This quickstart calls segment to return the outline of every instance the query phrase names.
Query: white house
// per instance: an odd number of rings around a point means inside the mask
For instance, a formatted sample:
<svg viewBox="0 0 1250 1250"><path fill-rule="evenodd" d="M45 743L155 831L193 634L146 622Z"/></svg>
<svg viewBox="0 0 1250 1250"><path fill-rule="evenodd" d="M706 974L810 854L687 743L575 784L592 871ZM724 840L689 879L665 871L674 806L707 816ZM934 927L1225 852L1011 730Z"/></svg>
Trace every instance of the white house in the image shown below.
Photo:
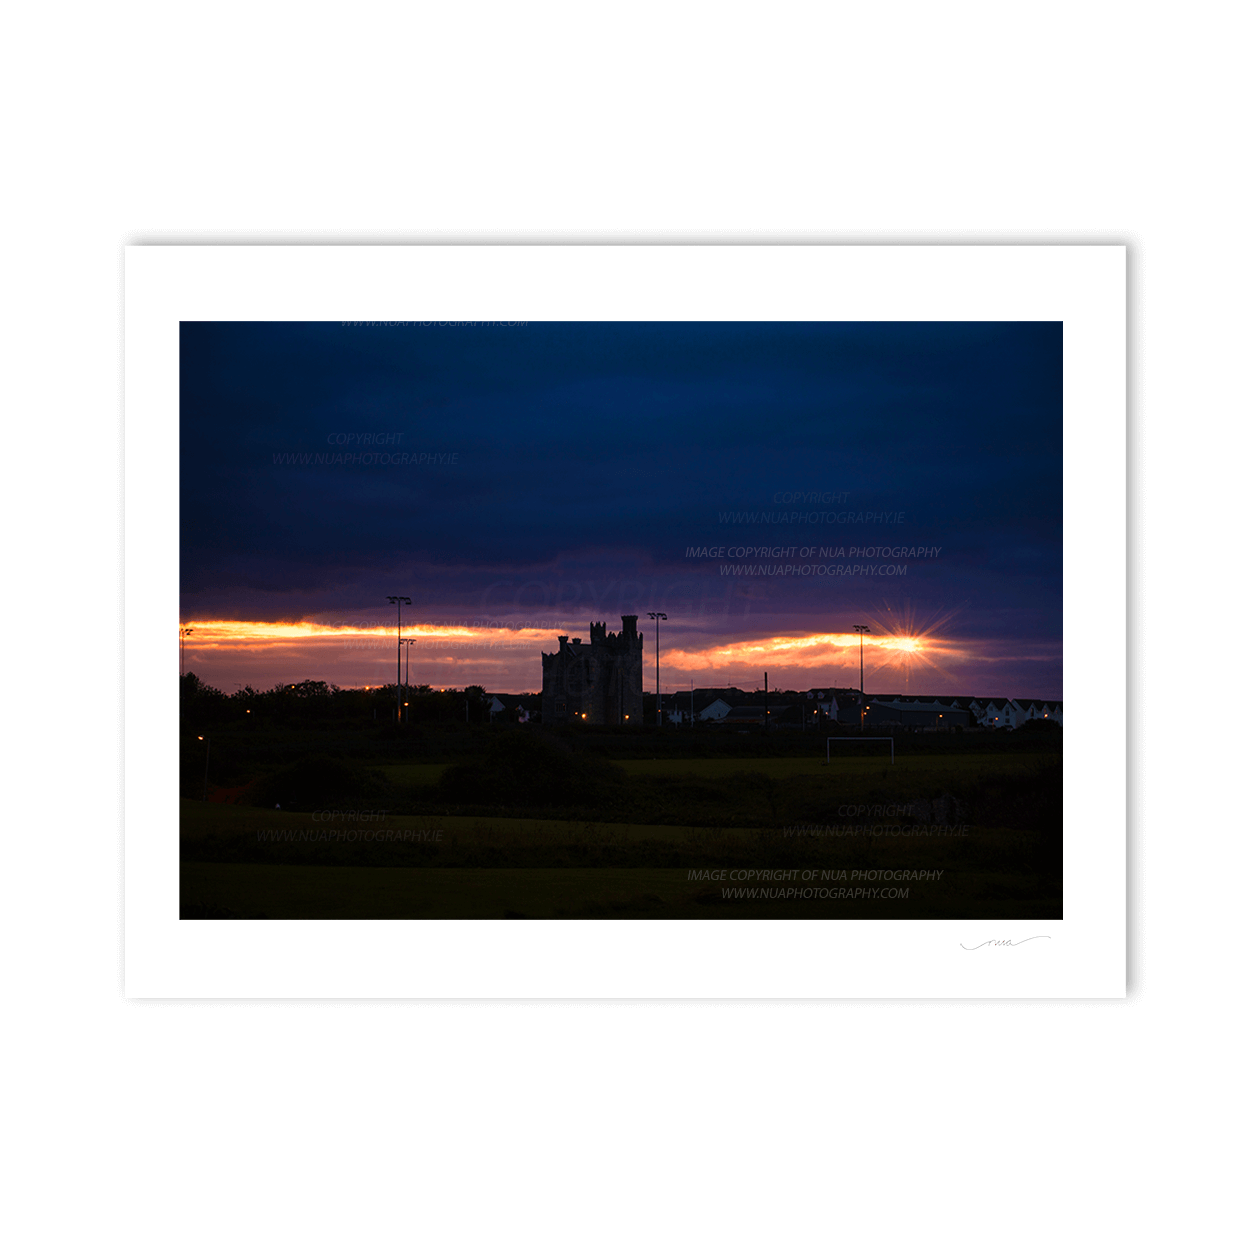
<svg viewBox="0 0 1250 1250"><path fill-rule="evenodd" d="M1015 728L1021 715L1018 705L1011 699L989 699L975 701L970 707L980 725L990 728Z"/></svg>
<svg viewBox="0 0 1250 1250"><path fill-rule="evenodd" d="M832 692L812 689L806 692L806 697L815 701L817 709L832 719L837 720L838 702Z"/></svg>
<svg viewBox="0 0 1250 1250"><path fill-rule="evenodd" d="M698 719L704 720L721 721L732 710L731 705L722 698L718 698L698 713Z"/></svg>
<svg viewBox="0 0 1250 1250"><path fill-rule="evenodd" d="M491 696L488 704L489 720L493 723L494 717L499 713L515 710L517 714L517 723L522 724L528 723L530 719L530 713L524 706L520 698L506 695L502 698L498 695Z"/></svg>
<svg viewBox="0 0 1250 1250"><path fill-rule="evenodd" d="M684 724L688 725L691 721L691 697L689 693L664 694L661 699L661 709L669 722L680 725Z"/></svg>
<svg viewBox="0 0 1250 1250"><path fill-rule="evenodd" d="M1019 710L1017 721L1017 726L1029 720L1042 719L1054 721L1062 727L1062 701L1055 701L1018 700L1016 703Z"/></svg>

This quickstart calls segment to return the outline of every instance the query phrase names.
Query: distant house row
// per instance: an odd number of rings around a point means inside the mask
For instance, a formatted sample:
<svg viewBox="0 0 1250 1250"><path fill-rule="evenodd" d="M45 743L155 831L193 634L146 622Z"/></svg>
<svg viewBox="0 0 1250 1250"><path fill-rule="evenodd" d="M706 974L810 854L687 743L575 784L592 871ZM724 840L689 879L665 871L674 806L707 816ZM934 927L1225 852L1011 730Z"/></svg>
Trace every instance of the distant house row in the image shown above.
<svg viewBox="0 0 1250 1250"><path fill-rule="evenodd" d="M1051 720L1062 727L1062 702L987 698L878 695L865 697L864 724L914 726L938 728L973 727L1016 729L1030 720ZM856 722L859 715L858 700L839 710L838 721Z"/></svg>
<svg viewBox="0 0 1250 1250"><path fill-rule="evenodd" d="M1016 729L1030 720L1050 720L1062 726L1062 701L1056 701L893 695L865 695L863 717L865 725L934 728L979 727ZM817 710L841 724L857 724L860 718L859 692L837 694L808 690L803 707L779 701L769 705L768 720L771 725L798 724L804 714L811 716ZM736 706L719 696L696 713L699 720L731 724L762 724L765 718L762 703ZM664 711L677 723L689 723L690 709L688 695L665 696Z"/></svg>
<svg viewBox="0 0 1250 1250"><path fill-rule="evenodd" d="M867 694L864 699L864 726L932 729L937 730L973 727L1015 729L1032 720L1048 720L1062 726L1063 701L884 694ZM661 704L667 723L690 726L691 720L740 727L763 726L765 709L760 692L724 691L713 696L713 692L696 690L662 695ZM857 690L816 690L779 692L768 704L767 722L780 729L814 726L826 718L847 725L859 724L861 699ZM491 720L540 721L541 695L487 695Z"/></svg>

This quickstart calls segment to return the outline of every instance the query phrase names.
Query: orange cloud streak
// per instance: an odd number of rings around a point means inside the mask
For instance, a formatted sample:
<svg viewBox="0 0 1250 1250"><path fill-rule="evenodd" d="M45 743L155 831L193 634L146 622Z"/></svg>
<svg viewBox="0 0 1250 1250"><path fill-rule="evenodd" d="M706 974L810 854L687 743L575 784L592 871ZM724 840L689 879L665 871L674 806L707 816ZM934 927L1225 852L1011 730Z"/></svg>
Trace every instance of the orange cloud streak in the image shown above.
<svg viewBox="0 0 1250 1250"><path fill-rule="evenodd" d="M217 620L188 622L184 627L193 631L187 646L260 645L317 639L386 638L395 639L395 626L328 625L315 622L262 622ZM403 636L436 639L480 639L487 634L514 637L533 636L534 640L550 638L551 630L486 630L454 625L438 626L418 623L403 626Z"/></svg>
<svg viewBox="0 0 1250 1250"><path fill-rule="evenodd" d="M773 636L698 647L663 646L662 665L667 673L710 674L719 669L806 668L842 667L858 661L860 635L853 633L824 633L799 636ZM335 642L381 651L396 640L395 626L214 620L188 622L192 632L186 642L188 653L286 651L301 644ZM403 627L403 637L418 639L419 650L432 660L431 649L453 659L457 650L479 654L493 651L531 654L536 661L539 651L553 648L558 627L513 629L452 624L414 623ZM905 671L916 662L937 668L944 662L969 658L970 653L952 642L933 638L877 633L863 638L865 662L876 672L884 668ZM646 636L649 652L652 640Z"/></svg>

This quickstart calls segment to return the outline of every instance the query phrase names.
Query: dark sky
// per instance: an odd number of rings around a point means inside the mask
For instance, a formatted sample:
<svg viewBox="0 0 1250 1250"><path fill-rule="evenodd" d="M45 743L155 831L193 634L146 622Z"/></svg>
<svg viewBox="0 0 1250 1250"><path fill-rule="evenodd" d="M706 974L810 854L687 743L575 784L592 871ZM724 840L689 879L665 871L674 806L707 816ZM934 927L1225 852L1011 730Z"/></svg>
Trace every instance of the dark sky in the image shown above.
<svg viewBox="0 0 1250 1250"><path fill-rule="evenodd" d="M867 614L960 639L967 660L979 651L995 668L987 689L975 691L968 666L949 692L1061 696L1062 328L1059 323L530 323L521 325L189 323L181 327L183 620L320 621L387 615L386 594L411 595L413 620L567 623L580 634L592 616L616 627L623 612L668 611L673 641L694 650L748 638L843 632ZM794 547L785 557L694 558L687 548ZM941 549L937 557L857 558L848 550L862 545ZM835 567L906 565L906 574L829 573ZM729 565L797 566L784 574L725 570ZM335 463L335 456L371 454L374 463Z"/></svg>

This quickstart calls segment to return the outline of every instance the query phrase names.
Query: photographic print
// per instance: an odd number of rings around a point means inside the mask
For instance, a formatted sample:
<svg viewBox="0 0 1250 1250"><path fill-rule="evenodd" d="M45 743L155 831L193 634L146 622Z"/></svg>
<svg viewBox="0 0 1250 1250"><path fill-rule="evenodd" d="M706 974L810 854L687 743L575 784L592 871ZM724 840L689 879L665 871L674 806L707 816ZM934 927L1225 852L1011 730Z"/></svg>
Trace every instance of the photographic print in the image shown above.
<svg viewBox="0 0 1250 1250"><path fill-rule="evenodd" d="M1063 919L1063 324L1057 321L183 321L179 324L180 574L178 685L180 914L183 919L1041 921Z"/></svg>

